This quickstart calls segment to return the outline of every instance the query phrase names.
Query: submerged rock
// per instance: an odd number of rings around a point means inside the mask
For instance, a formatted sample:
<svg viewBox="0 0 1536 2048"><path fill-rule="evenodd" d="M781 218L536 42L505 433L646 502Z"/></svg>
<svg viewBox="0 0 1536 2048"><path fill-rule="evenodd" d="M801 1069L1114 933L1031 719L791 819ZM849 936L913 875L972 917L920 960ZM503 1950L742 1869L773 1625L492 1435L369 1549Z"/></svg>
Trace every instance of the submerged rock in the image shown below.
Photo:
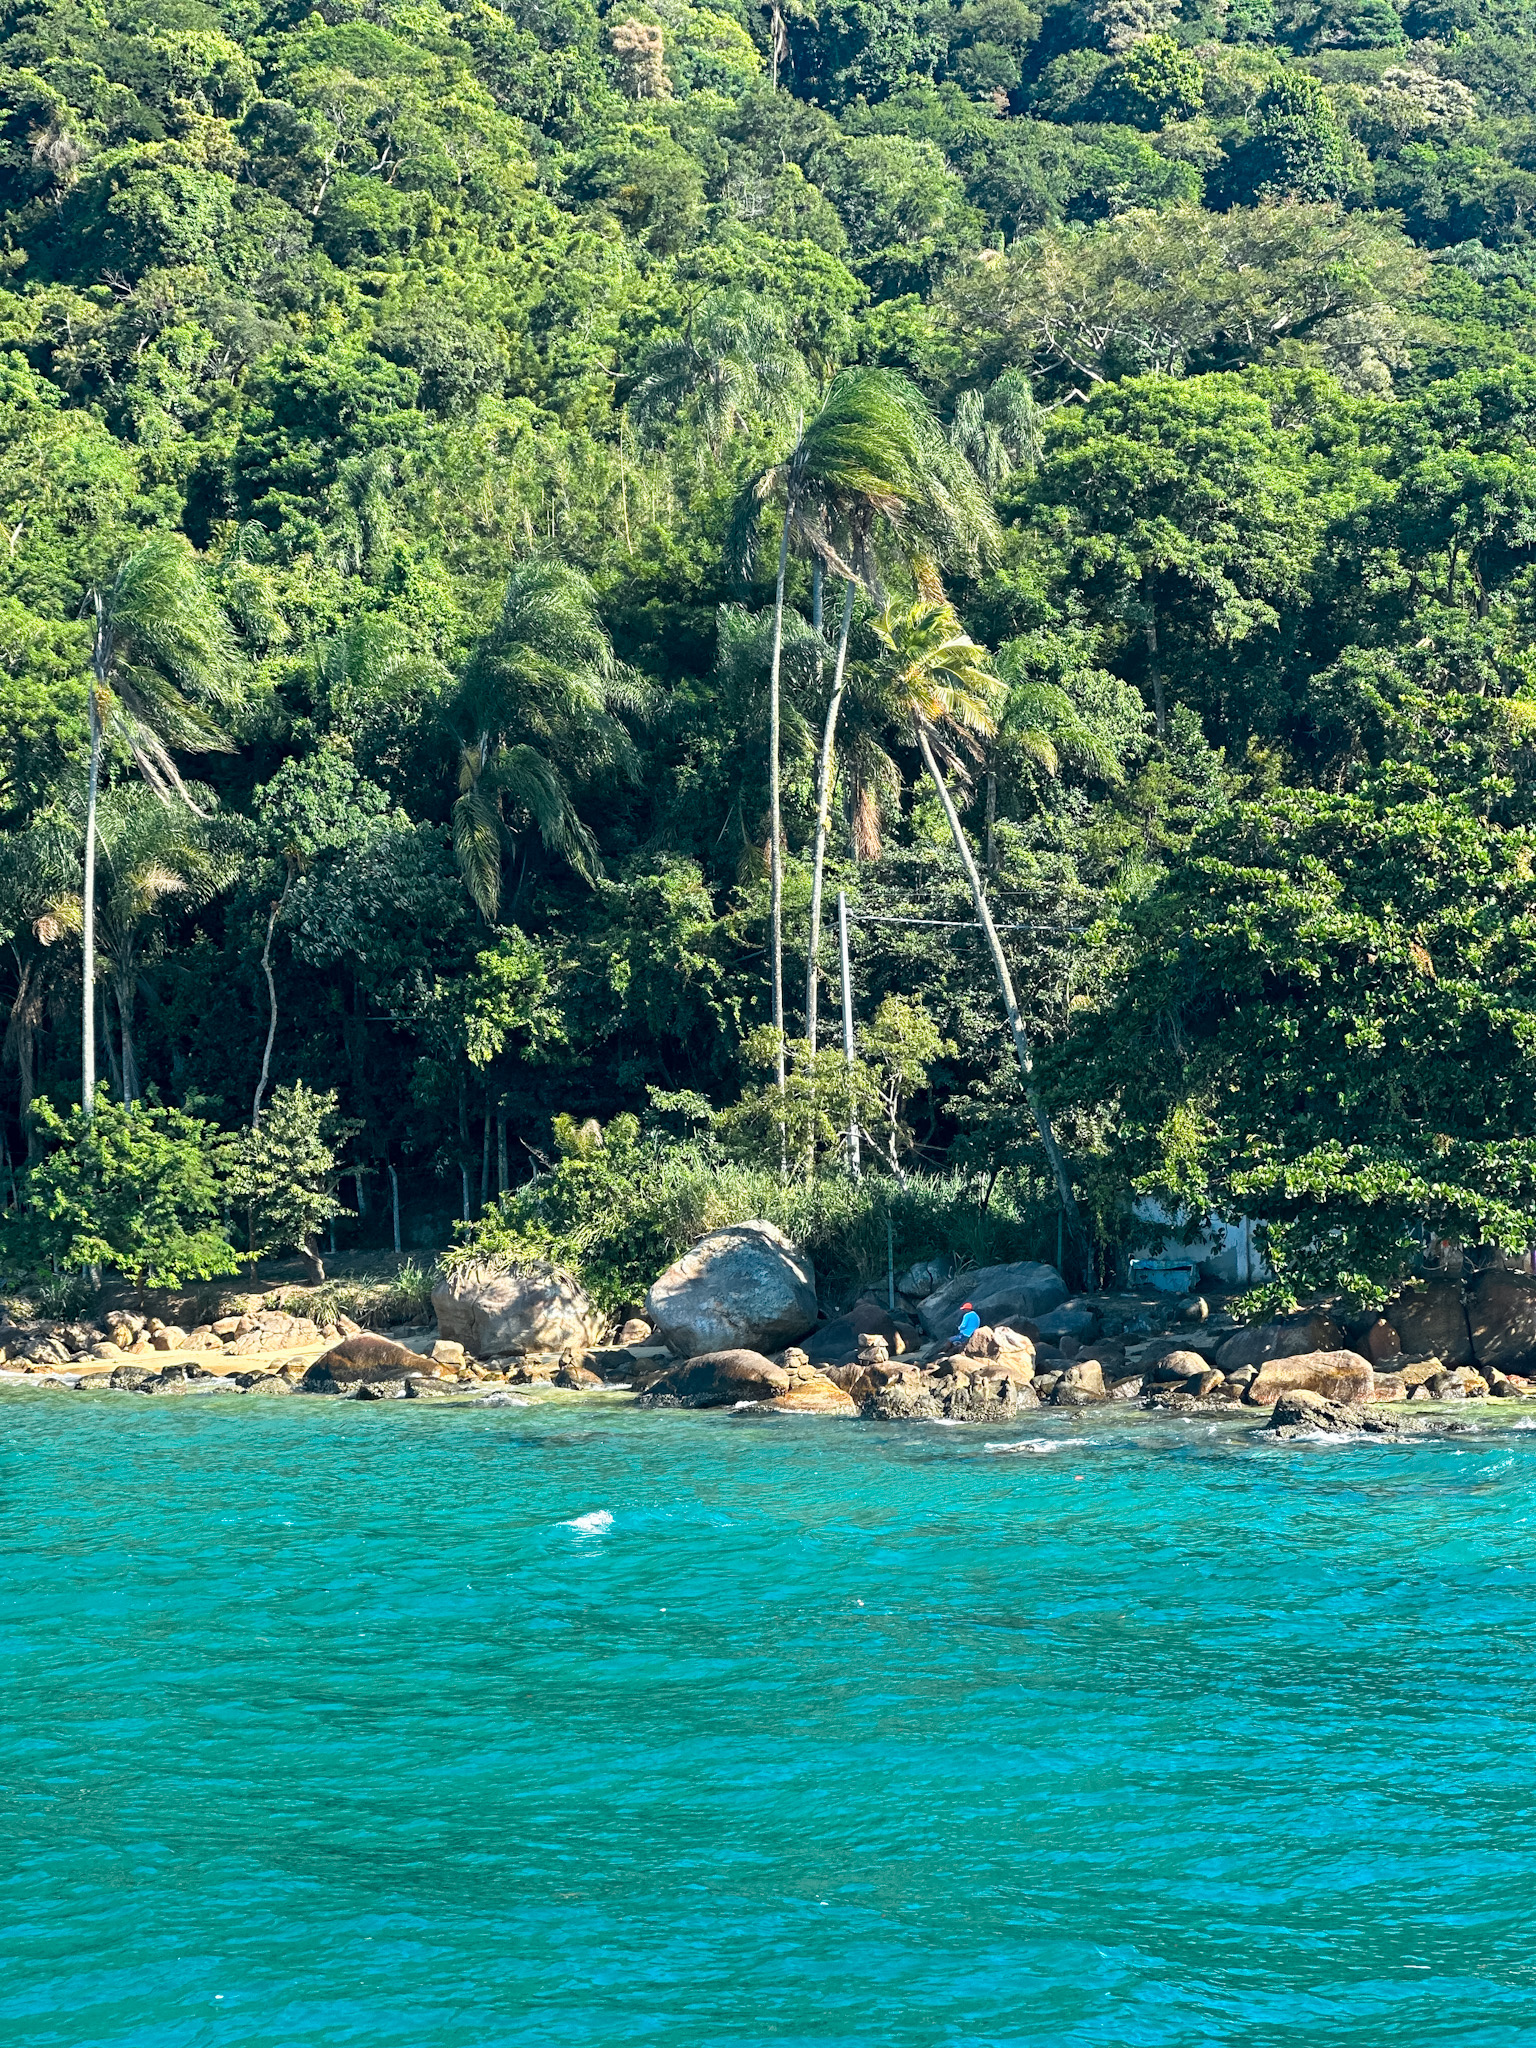
<svg viewBox="0 0 1536 2048"><path fill-rule="evenodd" d="M657 1332L676 1355L689 1358L744 1349L764 1354L802 1337L816 1325L817 1313L814 1266L775 1225L757 1219L707 1233L652 1283L645 1306Z"/></svg>
<svg viewBox="0 0 1536 2048"><path fill-rule="evenodd" d="M1383 1415L1379 1411L1348 1403L1334 1401L1299 1387L1282 1393L1275 1403L1266 1430L1284 1438L1315 1433L1396 1436L1411 1433L1416 1426Z"/></svg>

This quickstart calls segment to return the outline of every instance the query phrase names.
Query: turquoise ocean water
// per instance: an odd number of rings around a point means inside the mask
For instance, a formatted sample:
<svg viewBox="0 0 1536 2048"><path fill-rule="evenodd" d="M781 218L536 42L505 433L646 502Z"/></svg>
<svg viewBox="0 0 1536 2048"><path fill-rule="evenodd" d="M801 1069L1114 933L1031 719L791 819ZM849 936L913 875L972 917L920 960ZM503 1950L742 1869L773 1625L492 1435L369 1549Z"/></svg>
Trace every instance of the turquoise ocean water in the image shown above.
<svg viewBox="0 0 1536 2048"><path fill-rule="evenodd" d="M1408 1447L1258 1444L1242 1423L1051 1415L1015 1432L637 1412L616 1398L500 1408L21 1394L0 1398L0 2033L7 2048L395 2048L754 2048L761 2043L893 2048L914 2044L1529 2044L1536 2040L1535 1431L1502 1430Z"/></svg>

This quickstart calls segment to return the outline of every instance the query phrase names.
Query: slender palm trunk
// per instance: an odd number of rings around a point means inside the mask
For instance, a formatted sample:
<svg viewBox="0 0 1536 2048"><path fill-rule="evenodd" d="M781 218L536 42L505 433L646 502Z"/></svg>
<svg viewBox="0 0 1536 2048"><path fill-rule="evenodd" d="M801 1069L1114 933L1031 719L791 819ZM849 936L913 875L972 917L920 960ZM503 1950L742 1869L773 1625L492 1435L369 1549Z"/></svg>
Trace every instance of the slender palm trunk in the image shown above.
<svg viewBox="0 0 1536 2048"><path fill-rule="evenodd" d="M783 884L780 759L781 741L780 699L784 604L790 537L794 506L793 484L787 494L778 566L770 672L770 732L769 736L771 947L773 1022L776 1038L776 1081L782 1104L786 1089L783 983ZM781 1112L780 1129L781 1173L786 1168L784 1120Z"/></svg>
<svg viewBox="0 0 1536 2048"><path fill-rule="evenodd" d="M926 726L918 719L916 733L923 760L944 809L953 840L971 889L974 906L991 954L1031 1112L1056 1183L1068 1235L1085 1268L1087 1264L1087 1240L1064 1158L1034 1077L1032 1056L1008 966L987 904L981 878L957 812L934 755Z"/></svg>
<svg viewBox="0 0 1536 2048"><path fill-rule="evenodd" d="M391 1186L391 1200L394 1250L397 1255L402 1251L399 1187L397 1170L393 1163L388 1163L388 1170Z"/></svg>
<svg viewBox="0 0 1536 2048"><path fill-rule="evenodd" d="M95 906L96 823L102 744L102 734L98 694L104 682L100 658L103 627L98 616L97 657L93 662L93 681L89 705L89 766L84 858L82 936L83 953L82 1032L82 1108L88 1122L93 1113L96 1072L95 1007Z"/></svg>
<svg viewBox="0 0 1536 2048"><path fill-rule="evenodd" d="M832 792L835 736L845 682L846 656L849 642L855 585L851 578L846 582L832 686L827 708L818 767L817 805L808 950L806 1008L807 1037L812 1054L816 1051L819 983L819 957L825 858Z"/></svg>

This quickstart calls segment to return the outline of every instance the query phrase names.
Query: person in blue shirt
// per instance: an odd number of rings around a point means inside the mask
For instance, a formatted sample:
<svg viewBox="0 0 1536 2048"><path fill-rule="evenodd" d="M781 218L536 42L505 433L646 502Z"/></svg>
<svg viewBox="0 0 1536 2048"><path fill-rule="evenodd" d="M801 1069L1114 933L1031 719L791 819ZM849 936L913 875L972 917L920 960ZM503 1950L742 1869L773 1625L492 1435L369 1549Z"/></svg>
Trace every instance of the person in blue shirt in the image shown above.
<svg viewBox="0 0 1536 2048"><path fill-rule="evenodd" d="M962 1313L956 1340L964 1344L980 1328L980 1318L970 1302L962 1304Z"/></svg>

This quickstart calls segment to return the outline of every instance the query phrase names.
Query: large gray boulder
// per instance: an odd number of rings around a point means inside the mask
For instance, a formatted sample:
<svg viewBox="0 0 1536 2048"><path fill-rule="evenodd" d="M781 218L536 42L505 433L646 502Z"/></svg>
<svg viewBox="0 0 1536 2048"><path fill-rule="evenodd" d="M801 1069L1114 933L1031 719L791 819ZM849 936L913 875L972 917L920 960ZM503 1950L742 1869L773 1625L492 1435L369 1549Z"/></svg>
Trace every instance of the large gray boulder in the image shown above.
<svg viewBox="0 0 1536 2048"><path fill-rule="evenodd" d="M646 1311L658 1334L674 1352L683 1357L737 1350L773 1352L805 1335L817 1322L815 1276L812 1264L772 1222L752 1220L707 1233L654 1282L647 1296Z"/></svg>
<svg viewBox="0 0 1536 2048"><path fill-rule="evenodd" d="M492 1358L535 1352L583 1351L602 1341L606 1322L574 1277L562 1268L537 1261L506 1272L479 1265L462 1268L434 1289L431 1296L441 1339L462 1344L471 1357Z"/></svg>
<svg viewBox="0 0 1536 2048"><path fill-rule="evenodd" d="M964 1302L970 1301L984 1325L994 1325L1015 1317L1036 1319L1063 1304L1069 1292L1055 1267L1034 1261L979 1268L956 1276L921 1302L916 1313L930 1338L945 1339L956 1334Z"/></svg>

